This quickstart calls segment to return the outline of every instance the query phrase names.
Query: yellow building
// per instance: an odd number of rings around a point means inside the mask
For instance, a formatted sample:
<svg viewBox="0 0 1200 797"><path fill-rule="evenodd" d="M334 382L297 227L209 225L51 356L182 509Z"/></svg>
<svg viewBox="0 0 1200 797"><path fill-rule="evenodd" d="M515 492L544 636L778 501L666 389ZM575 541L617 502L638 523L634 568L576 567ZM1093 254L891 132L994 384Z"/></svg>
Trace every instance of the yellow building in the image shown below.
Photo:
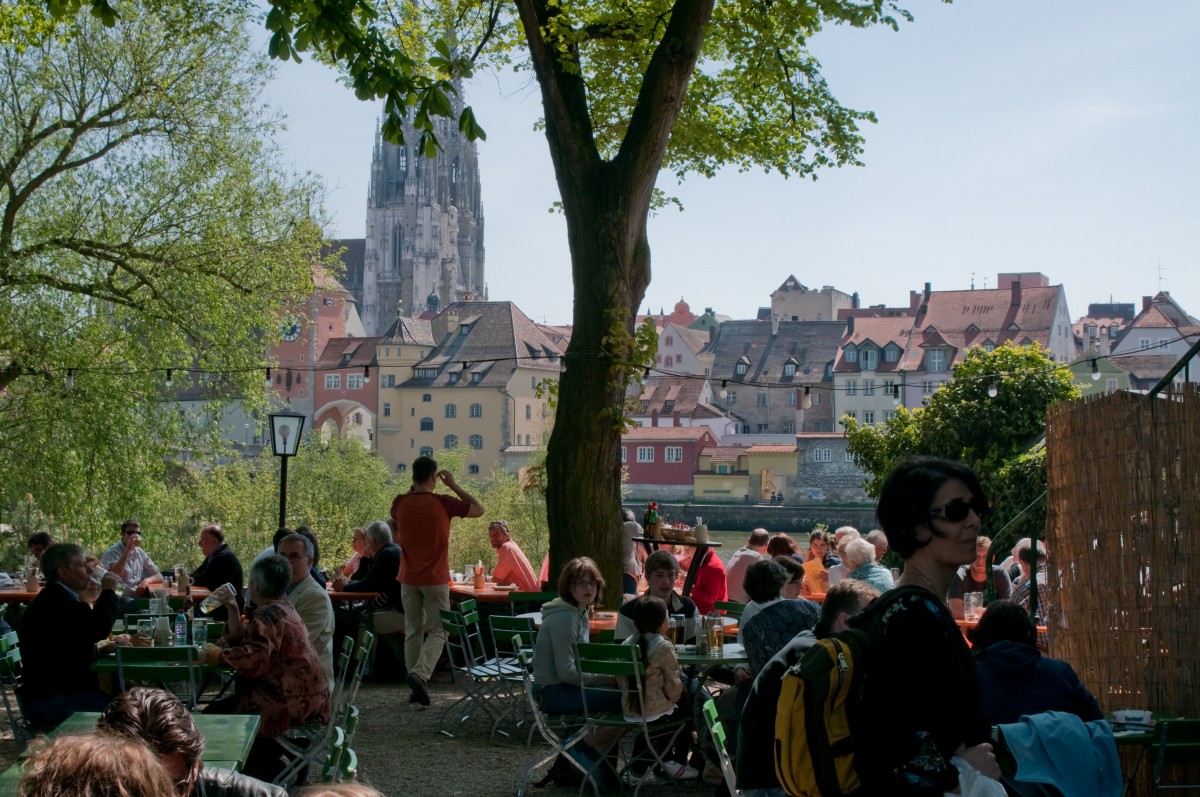
<svg viewBox="0 0 1200 797"><path fill-rule="evenodd" d="M547 397L536 395L539 384L558 379L563 352L511 302L455 302L431 319L398 318L376 346L379 371L378 452L396 472L405 472L416 457L450 448L465 448L467 475L483 475L500 466L514 471L524 463L528 451L544 444L553 425Z"/></svg>

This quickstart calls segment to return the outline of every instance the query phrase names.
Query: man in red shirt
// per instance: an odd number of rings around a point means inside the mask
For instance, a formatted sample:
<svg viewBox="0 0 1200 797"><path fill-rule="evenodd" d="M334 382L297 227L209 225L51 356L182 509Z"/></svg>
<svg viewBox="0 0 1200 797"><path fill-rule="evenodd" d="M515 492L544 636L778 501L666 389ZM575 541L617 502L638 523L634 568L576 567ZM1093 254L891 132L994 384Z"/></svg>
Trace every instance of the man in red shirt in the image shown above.
<svg viewBox="0 0 1200 797"><path fill-rule="evenodd" d="M427 684L442 650L446 635L442 627L440 610L450 608L448 550L451 519L455 517L481 517L484 508L473 496L459 486L448 469L439 471L435 459L423 455L412 462L413 483L410 492L396 496L390 509L393 527L402 552L397 579L401 585L401 596L405 617L405 657L408 674L406 680L412 691L410 701L426 706L430 705ZM459 497L434 493L439 480ZM428 638L423 637L427 628Z"/></svg>

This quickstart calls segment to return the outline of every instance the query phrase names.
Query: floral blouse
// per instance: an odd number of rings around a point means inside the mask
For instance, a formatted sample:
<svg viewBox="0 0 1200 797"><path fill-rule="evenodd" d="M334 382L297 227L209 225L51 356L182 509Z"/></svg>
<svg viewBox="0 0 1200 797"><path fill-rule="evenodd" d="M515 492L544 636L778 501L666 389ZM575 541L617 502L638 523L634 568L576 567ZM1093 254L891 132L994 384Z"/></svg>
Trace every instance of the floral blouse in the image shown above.
<svg viewBox="0 0 1200 797"><path fill-rule="evenodd" d="M259 736L278 737L289 728L307 722L327 722L330 716L330 694L325 674L304 624L292 606L283 600L258 607L247 622L243 638L222 651L221 662L236 671L237 713L259 713L262 719Z"/></svg>

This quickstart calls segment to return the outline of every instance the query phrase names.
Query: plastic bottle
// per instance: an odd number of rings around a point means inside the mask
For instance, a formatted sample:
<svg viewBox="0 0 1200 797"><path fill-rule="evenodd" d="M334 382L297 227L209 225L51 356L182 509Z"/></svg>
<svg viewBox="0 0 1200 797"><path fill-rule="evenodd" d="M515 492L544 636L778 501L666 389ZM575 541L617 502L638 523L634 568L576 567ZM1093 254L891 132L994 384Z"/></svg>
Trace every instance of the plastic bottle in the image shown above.
<svg viewBox="0 0 1200 797"><path fill-rule="evenodd" d="M177 614L174 623L174 646L183 647L188 644L187 635L188 637L188 624L186 615L182 612Z"/></svg>

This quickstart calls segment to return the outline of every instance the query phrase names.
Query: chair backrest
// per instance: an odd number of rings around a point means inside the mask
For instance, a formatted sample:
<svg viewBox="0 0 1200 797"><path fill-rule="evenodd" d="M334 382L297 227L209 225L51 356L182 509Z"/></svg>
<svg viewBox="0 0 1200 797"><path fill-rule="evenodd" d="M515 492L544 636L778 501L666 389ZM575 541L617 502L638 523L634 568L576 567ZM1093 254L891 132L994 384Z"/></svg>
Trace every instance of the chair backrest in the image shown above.
<svg viewBox="0 0 1200 797"><path fill-rule="evenodd" d="M179 695L190 708L194 708L198 692L198 679L196 670L200 663L197 649L192 645L166 647L117 647L116 652L117 673L119 689L125 692L128 680L158 682L170 684L185 683L189 686L186 694Z"/></svg>
<svg viewBox="0 0 1200 797"><path fill-rule="evenodd" d="M734 601L721 601L719 600L714 602L714 610L718 612L722 612L728 616L740 618L745 608L745 604Z"/></svg>
<svg viewBox="0 0 1200 797"><path fill-rule="evenodd" d="M442 624L447 636L446 644L452 667L462 671L481 665L486 660L478 613L473 611L466 613L462 613L452 610L440 610Z"/></svg>
<svg viewBox="0 0 1200 797"><path fill-rule="evenodd" d="M600 675L614 678L619 685L627 685L632 677L634 687L639 694L643 692L641 680L644 670L640 657L640 648L635 645L583 642L575 642L576 667L583 675ZM607 692L621 693L620 687L610 687L601 686L584 689L584 700L585 716L591 718L596 713L589 705L589 696L595 696Z"/></svg>
<svg viewBox="0 0 1200 797"><path fill-rule="evenodd" d="M552 600L558 596L557 591L538 591L534 592L512 591L509 597L511 609L513 615L540 611L543 604Z"/></svg>
<svg viewBox="0 0 1200 797"><path fill-rule="evenodd" d="M340 688L340 701L335 704L335 709L344 716L353 708L366 666L371 660L371 656L375 642L375 635L364 628L360 633L361 637L353 658L351 677L349 682L345 686Z"/></svg>
<svg viewBox="0 0 1200 797"><path fill-rule="evenodd" d="M1161 720L1157 725L1156 757L1153 777L1155 791L1200 788L1200 782L1182 783L1162 783L1163 770L1167 766L1200 762L1200 720Z"/></svg>
<svg viewBox="0 0 1200 797"><path fill-rule="evenodd" d="M17 631L12 631L0 636L0 697L3 701L6 716L15 740L24 747L30 737L23 716L18 717L19 707L16 692L20 685L22 664Z"/></svg>
<svg viewBox="0 0 1200 797"><path fill-rule="evenodd" d="M711 734L713 744L717 752L719 765L729 793L733 797L738 797L741 793L736 786L736 772L727 749L727 739L725 730L719 719L715 700L705 700L703 706L703 712L706 724Z"/></svg>
<svg viewBox="0 0 1200 797"><path fill-rule="evenodd" d="M490 632L497 658L507 657L510 661L515 658L517 650L523 649L532 651L536 640L537 630L532 618L528 617L514 617L499 615L494 615L489 618ZM515 638L521 641L514 647L511 642Z"/></svg>

